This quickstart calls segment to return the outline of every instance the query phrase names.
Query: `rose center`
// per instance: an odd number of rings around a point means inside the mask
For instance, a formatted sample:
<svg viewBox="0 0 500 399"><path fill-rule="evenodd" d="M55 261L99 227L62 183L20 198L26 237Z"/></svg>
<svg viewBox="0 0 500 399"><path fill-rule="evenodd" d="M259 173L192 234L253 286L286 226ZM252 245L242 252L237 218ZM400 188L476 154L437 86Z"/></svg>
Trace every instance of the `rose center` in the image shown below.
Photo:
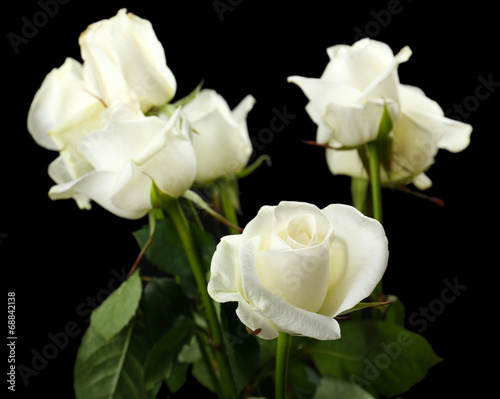
<svg viewBox="0 0 500 399"><path fill-rule="evenodd" d="M293 249L309 246L318 245L318 239L316 231L316 218L311 214L306 214L304 215L298 216L292 219L289 223L286 230L281 238Z"/></svg>

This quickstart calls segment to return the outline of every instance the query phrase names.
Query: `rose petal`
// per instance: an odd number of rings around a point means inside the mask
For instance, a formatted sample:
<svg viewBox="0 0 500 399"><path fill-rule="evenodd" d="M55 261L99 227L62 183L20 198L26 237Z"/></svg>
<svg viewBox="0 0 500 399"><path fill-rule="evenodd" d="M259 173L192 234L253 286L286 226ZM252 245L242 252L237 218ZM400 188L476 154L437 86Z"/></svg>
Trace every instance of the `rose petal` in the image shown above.
<svg viewBox="0 0 500 399"><path fill-rule="evenodd" d="M427 131L427 137L435 141L438 148L446 149L452 152L459 152L465 149L470 143L470 138L472 131L472 126L468 124L453 120L445 117L442 109L436 102L426 97L423 91L415 87L402 84L401 89L403 105L403 113L423 130Z"/></svg>
<svg viewBox="0 0 500 399"><path fill-rule="evenodd" d="M394 54L390 47L385 43L365 38L355 43L351 46L345 45L339 45L333 46L327 49L330 60L321 78L328 81L337 83L341 82L349 85L363 92L378 76L386 71L388 66L394 62Z"/></svg>
<svg viewBox="0 0 500 399"><path fill-rule="evenodd" d="M198 93L194 99L186 104L183 108L183 112L187 117L191 123L195 123L195 122L218 109L218 108L228 116L229 116L231 112L227 104L215 90L203 89Z"/></svg>
<svg viewBox="0 0 500 399"><path fill-rule="evenodd" d="M344 83L334 83L320 79L314 78L309 78L297 76L289 76L287 81L298 85L303 91L306 96L310 101L306 107L307 112L313 121L319 125L324 123L323 117L327 108L330 103L335 103L346 106L355 105L362 92Z"/></svg>
<svg viewBox="0 0 500 399"><path fill-rule="evenodd" d="M196 157L190 140L185 133L178 128L178 120L180 109L178 109L172 117L148 144L144 149L133 158L133 162L137 165L139 171L152 179L161 191L175 198L179 197L192 186L195 178L196 168Z"/></svg>
<svg viewBox="0 0 500 399"><path fill-rule="evenodd" d="M68 166L68 162L64 158L65 153L63 152L62 154L49 164L48 171L49 176L56 184L60 184L67 183L76 179L81 176L75 176L74 168ZM73 198L77 204L80 209L91 209L90 198L80 193L74 195ZM89 173L91 171L90 169L83 174Z"/></svg>
<svg viewBox="0 0 500 399"><path fill-rule="evenodd" d="M293 249L299 249L317 245L319 244L318 236L316 230L316 221L314 216L310 214L295 216L290 222L283 237L283 241L289 245Z"/></svg>
<svg viewBox="0 0 500 399"><path fill-rule="evenodd" d="M370 295L384 274L388 259L388 244L384 229L378 221L367 217L353 207L341 204L333 204L322 210L335 228L335 236L331 250L330 257L331 261L329 286L325 301L318 313L332 317L345 310L349 309Z"/></svg>
<svg viewBox="0 0 500 399"><path fill-rule="evenodd" d="M434 158L438 151L438 141L433 134L409 117L405 113L393 130L395 139L394 138L393 150L392 169L391 174L394 181L404 180L411 176L426 170L434 163Z"/></svg>
<svg viewBox="0 0 500 399"><path fill-rule="evenodd" d="M250 240L242 243L239 256L241 269L243 291L252 311L270 320L276 327L278 331L296 335L301 335L311 337L320 340L330 340L340 338L340 328L337 321L332 318L304 310L294 306L281 298L270 293L261 283L257 271L257 261L256 257L257 251L260 245L260 237L255 237Z"/></svg>
<svg viewBox="0 0 500 399"><path fill-rule="evenodd" d="M273 222L274 212L275 206L262 206L255 217L247 223L242 233L242 240L247 241L251 239L256 236L260 236L260 243L261 247L258 249L268 249L273 233Z"/></svg>
<svg viewBox="0 0 500 399"><path fill-rule="evenodd" d="M102 129L90 134L81 141L80 146L81 150L95 169L113 171L118 173L128 161L136 156L147 147L149 143L165 126L166 122L156 117L147 117L137 115L137 119L133 120L118 121L114 123L109 124Z"/></svg>
<svg viewBox="0 0 500 399"><path fill-rule="evenodd" d="M87 91L84 85L83 69L81 64L71 58L67 58L60 68L52 70L45 78L35 95L28 113L27 127L36 142L40 145L51 150L57 150L66 147L65 143L48 133L67 131L73 127L92 119L104 109L104 105Z"/></svg>
<svg viewBox="0 0 500 399"><path fill-rule="evenodd" d="M151 196L152 178L144 173L132 160L129 160L116 175L112 188L109 192L110 196L109 200L116 208L125 209L133 213L145 215L148 211L152 209Z"/></svg>
<svg viewBox="0 0 500 399"><path fill-rule="evenodd" d="M66 199L74 197L81 194L91 199L107 210L121 217L129 219L138 219L144 216L148 210L133 210L117 208L110 200L114 184L117 178L117 174L113 172L103 171L93 171L77 179L63 184L59 184L52 187L49 192L49 197L54 200L59 199Z"/></svg>
<svg viewBox="0 0 500 399"><path fill-rule="evenodd" d="M273 339L278 336L278 332L272 324L268 320L252 310L249 304L242 296L241 279L241 271L239 261L239 248L241 240L241 235L224 236L219 243L213 256L211 265L210 278L207 288L209 295L216 301L222 303L232 301L238 302L238 307L236 312L242 323L252 330L261 330L258 336L264 339Z"/></svg>
<svg viewBox="0 0 500 399"><path fill-rule="evenodd" d="M324 302L328 286L330 266L329 261L329 242L325 241L320 245L293 250L262 250L257 253L256 263L259 278L263 286L271 293L283 299L292 305L311 312L317 312Z"/></svg>
<svg viewBox="0 0 500 399"><path fill-rule="evenodd" d="M368 178L368 175L358 154L357 150L342 150L342 151L327 149L326 152L326 158L328 167L332 174L337 175L345 175L355 177Z"/></svg>
<svg viewBox="0 0 500 399"><path fill-rule="evenodd" d="M246 121L248 113L251 111L256 101L254 97L250 95L246 95L241 101L232 111L233 118L237 123L242 124L246 127Z"/></svg>
<svg viewBox="0 0 500 399"><path fill-rule="evenodd" d="M232 113L225 100L213 90L202 90L197 97L183 108L183 113L196 133L191 136L197 159L197 168L196 181L203 183L233 174L241 170L245 167L252 152L252 145L248 134L246 122L246 115L253 105L254 101L253 97L247 96Z"/></svg>
<svg viewBox="0 0 500 399"><path fill-rule="evenodd" d="M382 72L369 83L363 91L358 101L359 104L363 104L371 100L380 99L387 99L392 101L398 105L397 113L391 116L395 124L399 118L400 111L400 91L399 93L400 84L397 71L399 64L408 60L411 54L411 51L409 47L404 47L387 65L384 71Z"/></svg>
<svg viewBox="0 0 500 399"><path fill-rule="evenodd" d="M286 250L290 248L288 245L282 245L285 243L284 238L293 219L307 215L314 217L316 231L318 243L322 242L330 236L331 232L329 222L319 208L312 204L293 201L281 201L279 205L273 209L273 218L272 225L273 237L266 248L267 249L282 249Z"/></svg>
<svg viewBox="0 0 500 399"><path fill-rule="evenodd" d="M376 139L379 132L379 127L384 111L385 104L389 113L393 119L398 117L399 105L391 100L372 100L364 105L350 106L345 106L334 103L328 104L323 120L333 129L332 138L339 142L343 145L349 147L356 147Z"/></svg>
<svg viewBox="0 0 500 399"><path fill-rule="evenodd" d="M421 190L425 190L431 187L432 186L432 182L430 178L426 175L424 173L420 173L414 178L412 182L417 188Z"/></svg>

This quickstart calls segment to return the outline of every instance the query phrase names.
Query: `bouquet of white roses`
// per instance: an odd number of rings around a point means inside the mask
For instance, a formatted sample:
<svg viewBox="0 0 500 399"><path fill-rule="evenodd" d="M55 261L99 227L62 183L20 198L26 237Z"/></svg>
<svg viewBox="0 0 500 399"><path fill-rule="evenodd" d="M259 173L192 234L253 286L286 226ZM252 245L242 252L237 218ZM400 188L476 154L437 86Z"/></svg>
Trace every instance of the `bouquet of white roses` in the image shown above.
<svg viewBox="0 0 500 399"><path fill-rule="evenodd" d="M289 76L288 81L297 85L309 100L305 110L317 126L316 140L307 144L323 147L331 173L351 176L353 204L331 204L325 207L283 198L278 204L261 204L260 210L244 227L239 224L240 200L238 183L270 159L265 155L251 162L252 146L246 120L257 99L248 94L233 110L215 89L205 88L203 82L184 97L176 100L177 80L167 64L165 52L150 22L122 9L112 18L91 24L79 39L83 63L71 58L48 74L35 95L28 116L28 130L38 144L60 154L49 166L49 174L55 183L48 193L51 199L73 199L81 209L90 209L93 202L123 219L148 218L148 223L134 234L140 249L126 281L94 311L75 360L74 387L77 399L114 398L154 398L162 387L175 394L191 374L208 391L222 398L297 398L392 397L403 393L425 377L427 371L441 360L424 337L404 328L404 306L398 298L384 291L382 282L390 257L382 217L382 187L406 190L410 182L423 191L432 184L426 174L440 148L456 153L468 147L472 126L445 117L442 108L419 88L399 83L398 64L409 61L412 52L408 46L395 54L387 44L371 39L361 39L352 45L338 44L327 49L329 60L321 77Z"/></svg>

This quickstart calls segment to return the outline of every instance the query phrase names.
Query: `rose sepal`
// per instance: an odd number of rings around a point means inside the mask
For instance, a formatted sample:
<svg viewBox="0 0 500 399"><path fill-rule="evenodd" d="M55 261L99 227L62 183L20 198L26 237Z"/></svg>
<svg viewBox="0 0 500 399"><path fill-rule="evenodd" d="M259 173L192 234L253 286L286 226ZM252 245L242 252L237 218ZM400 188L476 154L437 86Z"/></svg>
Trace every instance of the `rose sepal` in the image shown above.
<svg viewBox="0 0 500 399"><path fill-rule="evenodd" d="M236 173L235 175L238 179L247 177L251 174L265 162L267 166L271 166L271 157L268 155L264 154L260 156L254 162L241 171Z"/></svg>
<svg viewBox="0 0 500 399"><path fill-rule="evenodd" d="M192 101L198 94L202 87L204 83L203 79L189 94L182 98L172 103L167 103L159 107L152 110L151 113L154 114L162 113L170 117L174 113L176 109L185 105Z"/></svg>
<svg viewBox="0 0 500 399"><path fill-rule="evenodd" d="M205 201L195 192L191 190L187 190L182 196L184 198L192 202L199 207L208 213L217 220L236 230L241 231L241 228L232 224L223 216L217 212Z"/></svg>
<svg viewBox="0 0 500 399"><path fill-rule="evenodd" d="M383 302L361 302L349 309L341 312L336 317L340 316L344 316L352 313L358 311L369 308L377 307L382 306L386 306L392 304L392 302L390 301L387 301Z"/></svg>

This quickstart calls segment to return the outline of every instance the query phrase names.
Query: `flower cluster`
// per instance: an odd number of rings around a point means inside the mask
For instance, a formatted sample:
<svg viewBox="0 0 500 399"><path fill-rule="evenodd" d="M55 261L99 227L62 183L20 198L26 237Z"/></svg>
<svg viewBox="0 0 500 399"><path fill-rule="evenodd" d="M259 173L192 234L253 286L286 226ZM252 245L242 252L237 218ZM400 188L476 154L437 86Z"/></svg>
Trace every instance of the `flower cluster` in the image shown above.
<svg viewBox="0 0 500 399"><path fill-rule="evenodd" d="M370 209L335 203L321 209L307 202L286 201L261 207L257 215L240 230L236 213L239 208L237 179L250 173L255 166L246 168L253 150L246 119L256 100L248 94L233 110L216 90L198 88L176 102L177 83L150 22L121 9L114 17L91 24L79 39L83 64L68 57L61 67L51 70L36 93L28 114L28 130L39 145L60 153L47 170L56 184L49 191L50 199L74 199L81 209L90 209L92 200L121 218L138 219L149 214L149 227L135 233L142 250L127 279L93 314L77 358L75 370L75 392L79 399L95 398L109 391L129 396L129 387L134 385L135 398L152 397L163 382L177 388L185 382L189 363L194 376L220 396L235 398L259 384L266 375L250 376L246 358L257 356L268 340L277 338L275 382L277 399L286 397L286 366L292 336L314 338L295 352L297 365L305 357L316 365L300 378L314 380L354 376L361 362L341 362L375 355L366 350L379 342L388 342L411 333L404 331L404 309L389 317L380 307L389 303L380 285L389 259L388 241L381 220L381 186L413 184L423 190L432 184L426 174L440 148L458 153L469 145L472 126L446 118L440 106L416 87L400 84L397 68L412 56L408 46L395 55L387 44L365 38L351 46L337 45L327 49L330 60L321 78L290 76L287 81L297 84L310 100L305 109L317 127L316 145L326 147L327 164L333 174L345 174L361 182L365 201L368 183L371 188ZM440 360L423 338L415 336L410 358L418 367L398 367L397 358L387 377L394 390L374 385L367 388L376 396L394 396L407 390ZM217 246L195 211L187 216L179 201L180 196L191 206L193 201L230 227L228 236L221 234ZM321 346L342 338L339 316L377 306L369 318L362 316L348 326L352 346ZM164 274L141 279L137 267L151 245L153 253L149 259ZM235 322L246 327L248 341L227 354L228 334L236 331ZM214 184L219 191L211 207L192 188ZM265 373L269 368L265 357L254 361ZM227 302L237 302L237 308L228 314ZM158 228L162 239L153 239ZM252 335L262 339L259 347Z"/></svg>
<svg viewBox="0 0 500 399"><path fill-rule="evenodd" d="M51 199L74 198L80 208L91 208L91 199L118 216L131 219L141 218L152 209L150 196L152 180L161 191L177 199L190 188L195 180L203 182L237 172L246 166L251 153L251 147L245 120L255 101L249 95L232 112L223 98L213 90L203 90L185 107L167 107L165 112L160 112L176 95L177 81L167 65L164 50L149 22L122 9L115 17L92 24L79 38L83 64L69 57L63 65L48 74L34 98L28 114L28 129L37 143L48 149L59 151L59 156L49 167L49 174L56 184L48 191ZM216 155L212 147L217 144L220 151Z"/></svg>
<svg viewBox="0 0 500 399"><path fill-rule="evenodd" d="M292 76L287 80L296 84L302 89L309 100L306 110L311 118L317 125L317 143L328 146L326 153L327 162L331 173L367 178L367 171L357 149L367 143L377 140L384 110L388 111L392 127L389 132L389 149L386 162L388 173L382 175L385 185L394 185L412 183L420 189L429 188L432 183L424 172L433 164L436 153L440 148L459 153L469 145L472 126L445 117L442 108L434 101L428 98L420 88L399 83L398 66L410 58L412 52L408 46L395 55L387 44L366 38L351 45L336 45L326 49L330 60L320 78L311 78Z"/></svg>

